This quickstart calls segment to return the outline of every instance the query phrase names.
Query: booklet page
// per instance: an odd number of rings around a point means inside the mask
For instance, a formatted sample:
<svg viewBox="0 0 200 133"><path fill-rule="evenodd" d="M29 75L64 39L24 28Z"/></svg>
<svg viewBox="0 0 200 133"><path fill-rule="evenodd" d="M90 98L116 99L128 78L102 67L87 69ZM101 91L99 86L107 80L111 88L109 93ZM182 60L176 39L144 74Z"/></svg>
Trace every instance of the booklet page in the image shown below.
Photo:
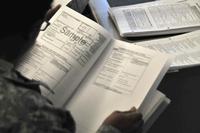
<svg viewBox="0 0 200 133"><path fill-rule="evenodd" d="M119 41L113 41L106 50L87 76L87 77L82 83L70 101L67 103L66 108L70 110L75 119L77 123L77 133L94 133L98 128L106 117L110 114L115 110L119 110L124 111L129 109L134 106L137 108L139 108L146 96L150 94L151 91L155 92L157 86L168 69L170 64L169 56L158 53L148 49L143 49L142 47Z"/></svg>
<svg viewBox="0 0 200 133"><path fill-rule="evenodd" d="M36 44L33 47L25 56L21 61L18 67L18 70L28 77L45 82L47 84L54 90L55 94L53 94L48 91L43 90L42 92L52 100L56 105L61 106L73 92L91 67L95 62L110 41L110 37L108 33L101 27L92 21L88 19L67 7L63 6L53 17L50 22L50 26L44 31L42 31L38 37Z"/></svg>

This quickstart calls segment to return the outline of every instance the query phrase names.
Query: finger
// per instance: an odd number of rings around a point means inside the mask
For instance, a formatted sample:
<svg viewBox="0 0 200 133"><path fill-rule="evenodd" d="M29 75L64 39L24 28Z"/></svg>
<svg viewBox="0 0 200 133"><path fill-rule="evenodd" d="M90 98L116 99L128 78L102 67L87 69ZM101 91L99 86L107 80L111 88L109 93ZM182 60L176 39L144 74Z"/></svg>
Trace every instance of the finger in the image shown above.
<svg viewBox="0 0 200 133"><path fill-rule="evenodd" d="M127 113L136 112L137 111L136 107L132 107L130 110L126 111L121 111L121 113ZM119 110L118 112L120 112Z"/></svg>
<svg viewBox="0 0 200 133"><path fill-rule="evenodd" d="M128 114L126 114L126 116L130 121L134 123L138 121L142 120L142 114L138 112L132 112Z"/></svg>
<svg viewBox="0 0 200 133"><path fill-rule="evenodd" d="M129 110L135 112L137 111L136 107L133 107Z"/></svg>

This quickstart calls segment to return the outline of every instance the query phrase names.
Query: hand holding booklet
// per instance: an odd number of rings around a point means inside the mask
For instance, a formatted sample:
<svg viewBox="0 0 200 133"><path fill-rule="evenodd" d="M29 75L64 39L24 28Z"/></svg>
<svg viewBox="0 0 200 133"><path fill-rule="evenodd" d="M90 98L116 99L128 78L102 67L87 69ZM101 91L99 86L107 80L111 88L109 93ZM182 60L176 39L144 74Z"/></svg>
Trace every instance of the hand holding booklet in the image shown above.
<svg viewBox="0 0 200 133"><path fill-rule="evenodd" d="M77 124L77 133L94 133L98 128L106 117L115 110L128 110L134 106L140 109L144 115L148 109L148 103L152 103L151 99L154 94L157 87L165 74L168 70L171 63L171 56L145 48L140 46L134 45L113 39L105 29L96 23L71 9L63 5L52 18L48 27L40 33L34 46L27 52L18 65L17 69L29 78L40 80L48 84L53 89L54 95L45 90L41 92L52 101L55 106L64 108L70 110Z"/></svg>
<svg viewBox="0 0 200 133"><path fill-rule="evenodd" d="M111 7L109 11L109 13L111 17L119 32L120 36L125 37L131 37L150 36L161 35L181 33L189 32L200 28L200 1L198 0L182 0L184 1L178 0L173 1L169 0L171 1L160 1L148 2L139 4L124 6Z"/></svg>

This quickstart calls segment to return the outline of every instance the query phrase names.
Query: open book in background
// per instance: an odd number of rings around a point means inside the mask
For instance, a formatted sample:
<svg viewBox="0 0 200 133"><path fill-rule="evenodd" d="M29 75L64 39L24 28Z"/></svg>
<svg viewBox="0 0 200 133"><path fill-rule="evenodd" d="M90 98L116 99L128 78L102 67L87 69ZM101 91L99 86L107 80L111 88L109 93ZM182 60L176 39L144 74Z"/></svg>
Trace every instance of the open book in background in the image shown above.
<svg viewBox="0 0 200 133"><path fill-rule="evenodd" d="M143 113L145 121L149 121L149 124L145 128L148 129L153 121L158 115L152 115L156 112L162 111L164 106L161 104L166 97L158 92L156 91L157 87L169 68L171 63L171 56L139 46L113 39L105 29L96 23L71 9L66 6L62 6L49 22L50 24L45 31L41 31L34 46L26 53L19 63L17 69L26 76L33 79L40 80L48 84L53 89L54 94L51 93L43 88L41 92L53 102L55 106L64 108L70 110L77 124L78 133L94 133L99 127L105 118L115 110L127 110L134 106L140 110ZM165 105L169 103L167 100Z"/></svg>
<svg viewBox="0 0 200 133"><path fill-rule="evenodd" d="M171 1L173 0L167 1L163 0L165 1L160 0L160 1L149 2L138 4L126 6L122 6L112 7L110 8L109 13L111 17L119 32L120 36L125 37L131 37L150 36L161 35L181 33L189 32L200 28L200 1L198 0L191 0L177 1L179 0Z"/></svg>
<svg viewBox="0 0 200 133"><path fill-rule="evenodd" d="M195 66L199 66L200 64L200 30L196 30L198 31L195 31L171 37L160 39L156 39L148 41L144 41L136 43L135 44L137 45L144 46L157 51L173 55L175 58L172 63L170 69L173 70L190 67Z"/></svg>

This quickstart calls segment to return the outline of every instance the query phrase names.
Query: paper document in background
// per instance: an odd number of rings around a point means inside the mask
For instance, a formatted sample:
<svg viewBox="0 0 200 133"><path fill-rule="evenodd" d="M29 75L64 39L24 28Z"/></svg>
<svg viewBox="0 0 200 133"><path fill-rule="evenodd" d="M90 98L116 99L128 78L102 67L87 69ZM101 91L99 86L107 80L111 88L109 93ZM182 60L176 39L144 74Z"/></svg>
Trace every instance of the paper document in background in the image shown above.
<svg viewBox="0 0 200 133"><path fill-rule="evenodd" d="M121 36L143 36L169 34L179 33L191 31L200 28L200 10L199 6L200 2L197 0L189 0L185 1L158 1L139 4L127 6L112 7L109 12Z"/></svg>
<svg viewBox="0 0 200 133"><path fill-rule="evenodd" d="M162 39L158 39L147 41L146 41L135 43L137 45L144 46L157 51L169 54L174 55L175 58L171 65L171 68L169 69L178 69L182 68L195 66L200 65L200 30L199 30L191 32L167 38Z"/></svg>

